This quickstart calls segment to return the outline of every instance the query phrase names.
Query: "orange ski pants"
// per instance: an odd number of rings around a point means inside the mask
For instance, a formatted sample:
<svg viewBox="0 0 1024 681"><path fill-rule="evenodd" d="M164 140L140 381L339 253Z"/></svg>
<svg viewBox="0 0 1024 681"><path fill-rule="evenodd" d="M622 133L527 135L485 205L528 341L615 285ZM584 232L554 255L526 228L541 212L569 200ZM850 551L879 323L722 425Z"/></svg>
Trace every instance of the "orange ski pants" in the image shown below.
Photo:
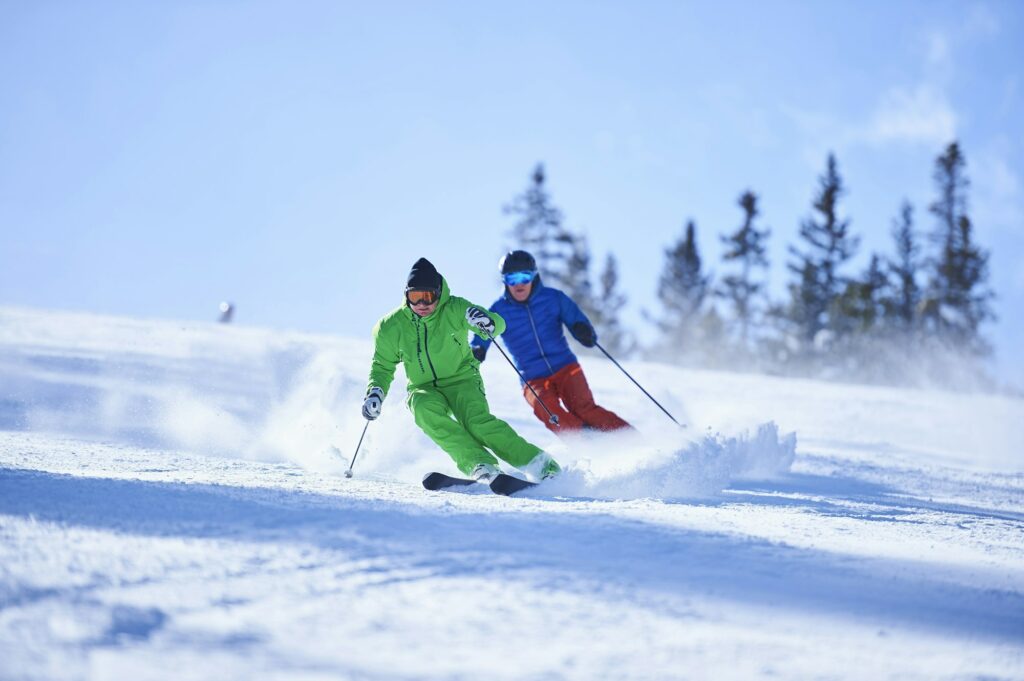
<svg viewBox="0 0 1024 681"><path fill-rule="evenodd" d="M553 432L558 433L577 432L586 428L609 431L632 427L615 413L596 405L593 396L581 367L577 362L564 367L549 377L529 381L529 385L533 388L550 411L558 417L559 425L550 424L548 413L527 386L523 386L524 396L533 409L536 416Z"/></svg>

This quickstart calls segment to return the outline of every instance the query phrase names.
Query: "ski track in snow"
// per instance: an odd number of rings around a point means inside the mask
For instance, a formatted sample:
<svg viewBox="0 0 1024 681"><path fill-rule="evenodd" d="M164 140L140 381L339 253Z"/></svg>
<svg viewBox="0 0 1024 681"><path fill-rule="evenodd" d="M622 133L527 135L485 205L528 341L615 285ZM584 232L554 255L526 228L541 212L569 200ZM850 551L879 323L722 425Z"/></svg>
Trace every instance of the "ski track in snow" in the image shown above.
<svg viewBox="0 0 1024 681"><path fill-rule="evenodd" d="M425 492L417 481L428 469L454 473L449 461L415 427L401 402L401 371L380 420L370 425L351 480L341 477L364 423L358 413L371 348L367 342L264 330L0 308L0 679L752 679L1024 679L1024 402L1010 398L829 384L629 363L630 372L689 428L678 430L606 361L583 356L597 398L635 424L641 434L556 440L529 413L510 368L489 360L483 368L492 409L566 465L564 476L509 499L476 487L456 492Z"/></svg>

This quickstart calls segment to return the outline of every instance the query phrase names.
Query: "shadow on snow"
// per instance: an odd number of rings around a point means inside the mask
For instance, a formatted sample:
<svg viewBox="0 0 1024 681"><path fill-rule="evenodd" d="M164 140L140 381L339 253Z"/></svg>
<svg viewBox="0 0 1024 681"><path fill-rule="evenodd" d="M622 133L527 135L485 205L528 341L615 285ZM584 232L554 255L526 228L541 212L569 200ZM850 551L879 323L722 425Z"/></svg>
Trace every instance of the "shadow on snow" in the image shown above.
<svg viewBox="0 0 1024 681"><path fill-rule="evenodd" d="M0 514L63 524L145 536L305 544L336 552L338 562L372 561L359 569L385 571L372 581L378 585L401 579L475 576L531 581L536 589L576 591L611 598L628 591L650 609L684 611L686 597L728 599L756 606L816 612L824 616L851 617L866 625L883 627L896 623L962 636L1018 640L1024 628L1024 595L979 588L936 578L928 563L859 558L738 537L677 529L598 513L491 512L483 513L425 509L421 506L281 490L78 477L31 470L0 468ZM15 594L6 594L0 610L24 599ZM880 489L855 490L877 500ZM812 484L805 476L794 485Z"/></svg>

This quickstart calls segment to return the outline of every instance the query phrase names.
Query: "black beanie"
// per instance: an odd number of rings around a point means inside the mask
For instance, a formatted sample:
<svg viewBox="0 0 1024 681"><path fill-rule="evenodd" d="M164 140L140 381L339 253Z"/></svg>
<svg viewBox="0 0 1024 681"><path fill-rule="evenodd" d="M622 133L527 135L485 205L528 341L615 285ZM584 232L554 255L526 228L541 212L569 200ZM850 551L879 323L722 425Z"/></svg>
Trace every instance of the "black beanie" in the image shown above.
<svg viewBox="0 0 1024 681"><path fill-rule="evenodd" d="M408 276L406 290L435 290L440 291L442 284L442 280L441 276L433 265L425 258L420 258L412 267Z"/></svg>

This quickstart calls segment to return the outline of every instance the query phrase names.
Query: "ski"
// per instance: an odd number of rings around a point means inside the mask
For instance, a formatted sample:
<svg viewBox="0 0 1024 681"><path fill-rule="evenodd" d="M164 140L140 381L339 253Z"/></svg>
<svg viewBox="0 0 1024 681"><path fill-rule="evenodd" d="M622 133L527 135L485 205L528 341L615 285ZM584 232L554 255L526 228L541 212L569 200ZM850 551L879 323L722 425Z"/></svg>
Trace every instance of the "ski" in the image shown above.
<svg viewBox="0 0 1024 681"><path fill-rule="evenodd" d="M507 496L528 488L536 486L537 483L533 483L504 473L500 473L489 483L489 487L494 493Z"/></svg>
<svg viewBox="0 0 1024 681"><path fill-rule="evenodd" d="M425 475L422 481L423 486L428 490L435 491L456 487L463 487L476 484L478 481L466 478L453 477L439 472L432 472ZM489 482L490 491L500 495L508 496L527 488L536 486L536 484L514 476L501 473Z"/></svg>
<svg viewBox="0 0 1024 681"><path fill-rule="evenodd" d="M423 486L428 490L434 491L459 486L467 486L475 484L477 481L471 479L454 477L438 472L432 472L425 475L422 481Z"/></svg>

